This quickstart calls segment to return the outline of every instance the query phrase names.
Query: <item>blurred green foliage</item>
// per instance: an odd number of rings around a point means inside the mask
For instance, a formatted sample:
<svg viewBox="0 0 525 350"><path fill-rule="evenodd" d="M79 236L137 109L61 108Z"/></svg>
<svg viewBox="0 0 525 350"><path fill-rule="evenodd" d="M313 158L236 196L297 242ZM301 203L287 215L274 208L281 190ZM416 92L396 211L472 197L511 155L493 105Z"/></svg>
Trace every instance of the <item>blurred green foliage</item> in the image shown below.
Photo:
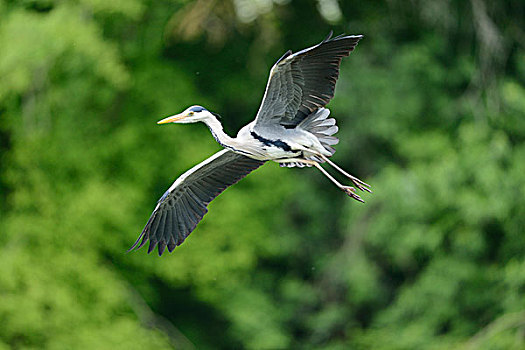
<svg viewBox="0 0 525 350"><path fill-rule="evenodd" d="M525 347L525 38L525 3L518 1L434 0L364 2L327 0L305 1L120 0L110 1L0 0L0 348L101 349L217 348L394 349L521 349ZM178 175L220 148L203 125L158 127L155 121L197 103L222 114L226 131L232 134L254 117L263 93L270 66L287 49L299 50L320 41L330 31L366 35L349 59L344 59L334 101L329 105L341 128L335 161L373 185L374 194L365 196L365 206L349 199L313 169L284 169L269 163L211 203L210 212L183 245L161 259L144 251L124 253L141 231L157 199Z"/></svg>

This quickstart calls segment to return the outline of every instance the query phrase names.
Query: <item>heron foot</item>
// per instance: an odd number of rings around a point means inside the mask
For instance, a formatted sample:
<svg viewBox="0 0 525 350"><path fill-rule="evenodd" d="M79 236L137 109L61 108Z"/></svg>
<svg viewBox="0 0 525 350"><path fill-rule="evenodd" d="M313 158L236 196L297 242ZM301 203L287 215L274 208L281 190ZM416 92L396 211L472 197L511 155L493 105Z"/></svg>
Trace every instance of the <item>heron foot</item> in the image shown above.
<svg viewBox="0 0 525 350"><path fill-rule="evenodd" d="M360 196L355 193L356 191L354 187L350 186L342 186L341 188L347 195L356 200L360 202L364 203L364 201Z"/></svg>
<svg viewBox="0 0 525 350"><path fill-rule="evenodd" d="M371 186L366 183L358 179L359 178L352 177L351 180L356 187L362 191L366 191L367 192L372 193L371 189L369 187Z"/></svg>

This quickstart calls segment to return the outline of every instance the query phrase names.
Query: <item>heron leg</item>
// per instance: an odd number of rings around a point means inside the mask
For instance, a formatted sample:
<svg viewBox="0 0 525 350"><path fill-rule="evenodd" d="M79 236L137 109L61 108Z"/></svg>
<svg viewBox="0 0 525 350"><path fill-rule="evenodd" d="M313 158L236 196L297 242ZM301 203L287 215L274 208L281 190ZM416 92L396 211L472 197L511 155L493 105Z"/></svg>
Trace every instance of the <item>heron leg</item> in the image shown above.
<svg viewBox="0 0 525 350"><path fill-rule="evenodd" d="M355 188L351 186L346 186L341 184L322 167L318 162L312 160L293 158L288 159L278 160L276 161L280 163L295 162L301 162L307 164L311 164L317 168L330 180L339 188L345 192L348 195L356 200L364 203L364 200L360 196L355 193Z"/></svg>
<svg viewBox="0 0 525 350"><path fill-rule="evenodd" d="M314 161L314 166L315 166L328 178L338 187L344 191L345 193L356 200L364 203L364 201L360 196L355 193L355 188L351 186L346 186L341 184L324 169L319 163L315 162Z"/></svg>
<svg viewBox="0 0 525 350"><path fill-rule="evenodd" d="M352 181L356 187L363 191L368 191L366 192L372 193L371 188L370 190L370 185L355 177L349 174L333 162L327 157L323 155L320 155L321 158L341 173L347 177L352 180Z"/></svg>

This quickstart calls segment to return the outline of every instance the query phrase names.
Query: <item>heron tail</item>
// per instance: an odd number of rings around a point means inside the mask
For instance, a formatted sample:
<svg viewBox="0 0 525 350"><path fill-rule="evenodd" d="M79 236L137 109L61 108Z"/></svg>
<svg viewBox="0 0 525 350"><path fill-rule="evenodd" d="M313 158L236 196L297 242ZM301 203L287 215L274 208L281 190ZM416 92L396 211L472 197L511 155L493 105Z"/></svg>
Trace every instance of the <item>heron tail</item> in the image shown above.
<svg viewBox="0 0 525 350"><path fill-rule="evenodd" d="M307 116L302 122L298 124L298 128L300 128L311 133L316 136L325 149L333 155L336 151L332 146L336 145L339 141L338 137L333 136L338 130L335 118L328 118L330 114L330 110L326 108L319 108L314 112Z"/></svg>
<svg viewBox="0 0 525 350"><path fill-rule="evenodd" d="M326 108L320 108L310 114L302 121L296 127L309 132L310 132L319 140L321 144L330 154L330 156L334 154L335 150L332 146L336 145L339 141L338 137L333 136L338 130L335 118L328 118L330 114L330 110ZM312 163L292 162L280 163L280 167L305 167L303 166L311 167ZM305 158L320 163L324 163L325 160L317 156L312 156Z"/></svg>

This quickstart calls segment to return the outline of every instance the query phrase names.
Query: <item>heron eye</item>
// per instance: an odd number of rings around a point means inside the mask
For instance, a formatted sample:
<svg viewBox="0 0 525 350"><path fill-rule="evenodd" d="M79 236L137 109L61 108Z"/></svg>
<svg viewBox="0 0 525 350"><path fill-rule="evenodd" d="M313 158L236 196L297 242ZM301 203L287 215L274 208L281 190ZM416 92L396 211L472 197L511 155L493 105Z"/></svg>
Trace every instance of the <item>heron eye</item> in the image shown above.
<svg viewBox="0 0 525 350"><path fill-rule="evenodd" d="M194 114L194 112L189 112L189 116L193 116Z"/></svg>

